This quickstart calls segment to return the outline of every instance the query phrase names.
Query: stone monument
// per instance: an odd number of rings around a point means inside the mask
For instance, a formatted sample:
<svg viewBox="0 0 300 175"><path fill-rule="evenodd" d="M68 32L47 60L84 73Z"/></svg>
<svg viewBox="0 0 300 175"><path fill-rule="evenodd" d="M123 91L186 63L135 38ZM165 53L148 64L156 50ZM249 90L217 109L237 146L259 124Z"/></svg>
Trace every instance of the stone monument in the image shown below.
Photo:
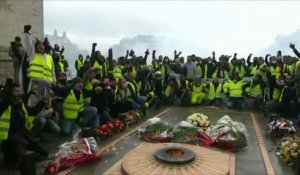
<svg viewBox="0 0 300 175"><path fill-rule="evenodd" d="M4 82L7 77L13 77L13 67L11 59L8 55L8 49L10 42L14 40L15 36L20 36L22 39L23 26L27 24L33 25L31 32L33 36L42 39L44 35L43 17L43 0L0 0L0 60L0 82Z"/></svg>

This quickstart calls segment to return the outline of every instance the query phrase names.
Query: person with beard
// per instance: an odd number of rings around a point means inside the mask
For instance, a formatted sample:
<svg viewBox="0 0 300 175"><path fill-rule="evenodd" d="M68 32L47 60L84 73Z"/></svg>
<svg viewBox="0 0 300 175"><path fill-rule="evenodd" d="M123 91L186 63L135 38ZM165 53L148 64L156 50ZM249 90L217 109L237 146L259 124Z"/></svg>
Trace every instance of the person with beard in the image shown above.
<svg viewBox="0 0 300 175"><path fill-rule="evenodd" d="M4 92L2 98L0 102L0 140L2 140L2 149L4 156L5 161L14 167L21 163L22 157L25 153L26 150L31 150L42 158L47 158L49 153L35 138L32 134L28 128L29 128L31 124L29 120L30 116L36 115L42 109L45 104L45 101L47 101L47 96L34 107L30 107L22 102L21 88L10 79L8 79L5 86L3 90Z"/></svg>
<svg viewBox="0 0 300 175"><path fill-rule="evenodd" d="M222 103L222 99L223 85L224 84L220 83L218 78L214 78L212 82L207 85L206 88L208 92L207 104L209 105L213 105L220 106Z"/></svg>

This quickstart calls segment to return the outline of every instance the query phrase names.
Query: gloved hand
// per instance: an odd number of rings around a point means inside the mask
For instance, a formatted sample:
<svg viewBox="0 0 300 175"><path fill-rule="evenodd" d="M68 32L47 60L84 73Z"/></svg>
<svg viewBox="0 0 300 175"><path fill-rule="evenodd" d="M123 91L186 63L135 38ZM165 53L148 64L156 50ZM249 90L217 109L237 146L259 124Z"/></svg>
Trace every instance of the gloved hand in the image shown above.
<svg viewBox="0 0 300 175"><path fill-rule="evenodd" d="M93 43L92 46L95 47L97 46L97 43Z"/></svg>

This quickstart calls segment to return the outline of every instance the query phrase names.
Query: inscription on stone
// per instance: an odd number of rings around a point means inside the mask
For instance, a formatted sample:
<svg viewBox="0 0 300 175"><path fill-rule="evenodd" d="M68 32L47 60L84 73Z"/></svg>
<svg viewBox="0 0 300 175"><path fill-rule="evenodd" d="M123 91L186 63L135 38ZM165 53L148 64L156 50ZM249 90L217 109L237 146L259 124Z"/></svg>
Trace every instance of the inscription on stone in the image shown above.
<svg viewBox="0 0 300 175"><path fill-rule="evenodd" d="M3 10L11 12L13 12L12 8L12 4L8 2L6 1L8 0L0 0L0 11Z"/></svg>

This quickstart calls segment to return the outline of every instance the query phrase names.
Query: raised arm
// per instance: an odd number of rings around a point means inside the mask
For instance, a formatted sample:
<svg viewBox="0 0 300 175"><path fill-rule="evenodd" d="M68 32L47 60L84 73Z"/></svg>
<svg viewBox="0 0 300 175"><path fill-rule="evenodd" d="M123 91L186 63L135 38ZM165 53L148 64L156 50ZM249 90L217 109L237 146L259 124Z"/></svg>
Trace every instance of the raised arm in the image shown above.
<svg viewBox="0 0 300 175"><path fill-rule="evenodd" d="M299 51L295 48L295 44L292 44L292 42L289 46L293 51L298 58L300 58L300 54Z"/></svg>

